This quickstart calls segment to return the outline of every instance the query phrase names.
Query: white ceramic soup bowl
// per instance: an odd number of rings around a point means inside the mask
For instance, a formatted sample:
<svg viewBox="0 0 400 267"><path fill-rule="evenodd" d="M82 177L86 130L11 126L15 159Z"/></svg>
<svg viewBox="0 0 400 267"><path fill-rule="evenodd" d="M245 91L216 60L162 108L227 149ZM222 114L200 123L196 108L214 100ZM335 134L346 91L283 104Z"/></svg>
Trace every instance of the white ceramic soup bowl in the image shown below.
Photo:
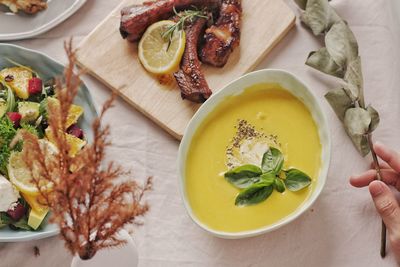
<svg viewBox="0 0 400 267"><path fill-rule="evenodd" d="M179 148L178 161L179 180L181 193L185 207L192 220L198 225L208 232L218 237L230 239L234 239L250 237L269 232L279 228L293 221L303 213L313 204L320 194L325 184L330 163L331 143L330 133L326 117L318 101L312 92L307 86L291 73L282 70L264 69L247 74L232 82L216 93L200 107L190 122L187 128ZM322 146L321 159L321 166L315 189L302 205L298 209L288 216L273 224L253 230L232 233L232 232L217 231L210 228L196 217L189 203L186 188L186 161L188 152L195 132L207 116L223 101L229 96L241 94L247 88L260 83L273 83L278 84L295 96L305 104L311 113L314 120L318 128L320 140Z"/></svg>

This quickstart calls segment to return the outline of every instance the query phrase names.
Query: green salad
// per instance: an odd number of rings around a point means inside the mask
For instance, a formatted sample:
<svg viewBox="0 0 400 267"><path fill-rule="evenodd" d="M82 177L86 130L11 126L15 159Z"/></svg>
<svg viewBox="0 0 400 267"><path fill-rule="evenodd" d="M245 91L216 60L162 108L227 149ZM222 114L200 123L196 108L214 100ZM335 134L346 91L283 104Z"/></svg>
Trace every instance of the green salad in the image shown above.
<svg viewBox="0 0 400 267"><path fill-rule="evenodd" d="M22 158L23 141L12 142L20 129L24 129L40 137L40 144L53 153L57 153L57 148L53 143L51 130L48 126L48 105L51 101L55 106L60 104L55 93L55 79L44 81L37 72L26 66L14 62L14 66L1 69L0 74L0 228L8 226L12 229L34 231L42 227L49 210L40 199L40 195ZM83 113L83 108L72 104L67 119L67 129L66 136L70 149L69 153L72 157L81 150L86 144L84 131L78 126L78 121Z"/></svg>

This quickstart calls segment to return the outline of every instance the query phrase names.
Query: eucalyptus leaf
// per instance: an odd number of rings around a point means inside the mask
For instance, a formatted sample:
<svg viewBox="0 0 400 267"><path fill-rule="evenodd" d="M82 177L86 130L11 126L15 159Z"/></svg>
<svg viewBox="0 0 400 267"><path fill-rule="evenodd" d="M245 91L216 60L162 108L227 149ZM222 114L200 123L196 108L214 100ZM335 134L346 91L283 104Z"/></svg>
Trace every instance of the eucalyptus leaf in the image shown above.
<svg viewBox="0 0 400 267"><path fill-rule="evenodd" d="M311 179L308 175L301 171L293 168L287 171L286 172L286 178L284 181L285 184L289 191L298 191L310 185L311 183Z"/></svg>
<svg viewBox="0 0 400 267"><path fill-rule="evenodd" d="M367 108L367 110L371 117L371 122L369 126L369 133L373 132L376 129L380 122L380 117L378 112L373 107L369 105Z"/></svg>
<svg viewBox="0 0 400 267"><path fill-rule="evenodd" d="M245 188L255 183L259 182L260 178L258 177L262 174L262 170L258 167L257 166L248 164L249 165L242 165L244 166L237 167L225 173L224 176L226 180L235 186L239 188Z"/></svg>
<svg viewBox="0 0 400 267"><path fill-rule="evenodd" d="M310 53L305 64L313 68L325 73L339 78L343 78L344 76L344 71L343 67L339 66L331 57L325 47L324 47L316 51L314 51Z"/></svg>
<svg viewBox="0 0 400 267"><path fill-rule="evenodd" d="M352 108L347 111L345 116L344 123L345 128L353 143L357 149L362 155L362 156L366 156L370 151L366 135L369 131L370 126L372 122L372 118L370 113L366 110L358 107L359 108Z"/></svg>
<svg viewBox="0 0 400 267"><path fill-rule="evenodd" d="M355 106L353 101L351 98L343 88L338 88L328 92L325 96L325 97L336 114L341 121L343 121L345 116L346 111L350 108L356 107Z"/></svg>
<svg viewBox="0 0 400 267"><path fill-rule="evenodd" d="M370 148L368 142L367 136L365 135L360 135L354 134L356 135L349 135L354 145L361 155L364 157L370 152Z"/></svg>
<svg viewBox="0 0 400 267"><path fill-rule="evenodd" d="M343 86L344 89L347 93L354 101L358 101L359 100L360 92L360 88L357 86L353 84L349 83L344 83Z"/></svg>
<svg viewBox="0 0 400 267"><path fill-rule="evenodd" d="M361 62L361 58L358 56L356 59L350 62L349 63L345 74L344 79L348 84L347 88L351 91L353 95L357 98L360 96L360 91L362 90L363 86L363 80Z"/></svg>
<svg viewBox="0 0 400 267"><path fill-rule="evenodd" d="M271 172L271 171L277 174L281 171L284 161L284 157L280 150L277 149L273 147L271 147L268 151L264 153L261 165L262 170L265 172Z"/></svg>
<svg viewBox="0 0 400 267"><path fill-rule="evenodd" d="M354 107L356 108L351 108L346 111L344 121L344 125L346 129L346 130L350 136L355 135L360 135L367 134L368 132L371 121L371 117L370 113L366 110L362 108L358 107Z"/></svg>
<svg viewBox="0 0 400 267"><path fill-rule="evenodd" d="M347 64L357 59L358 55L358 46L357 41L353 33L348 26L344 21L341 21L336 23L332 26L328 32L325 37L325 42L327 50L330 55L335 62L340 66L346 68Z"/></svg>
<svg viewBox="0 0 400 267"><path fill-rule="evenodd" d="M347 71L344 76L345 85L343 89L350 99L356 102L356 107L351 107L345 113L343 121L346 131L352 140L354 145L363 156L366 156L371 150L368 136L375 130L380 121L378 112L370 106L365 109L365 101L363 87L363 80L361 62L358 52L358 45L355 36L346 23L342 20L334 24L330 29L325 36L325 43L328 53L335 62L337 64ZM349 99L343 99L343 93L338 91L341 95L339 96L334 94L328 95L326 97L337 114L341 118L346 107ZM325 14L318 14L322 17L306 23L315 34L322 31L324 25L320 21L326 21L327 9L334 10L328 5L327 0L318 0L324 7ZM381 240L381 253L382 259L386 254L385 248L386 244L386 229L384 223L382 223ZM308 0L306 4L305 14L308 13L309 5L312 0ZM373 153L375 163L377 163L376 155ZM312 17L307 19L313 19Z"/></svg>
<svg viewBox="0 0 400 267"><path fill-rule="evenodd" d="M334 23L341 21L341 18L337 14L330 6L327 0L308 0L306 4L306 8L301 18L301 19L312 31L314 35L319 35L328 31ZM302 1L301 5L304 5L304 1Z"/></svg>
<svg viewBox="0 0 400 267"><path fill-rule="evenodd" d="M305 9L307 4L307 0L295 0L296 4L302 9L304 10Z"/></svg>
<svg viewBox="0 0 400 267"><path fill-rule="evenodd" d="M285 190L285 185L281 178L277 177L274 181L274 185L275 191L276 189L279 193L283 193Z"/></svg>
<svg viewBox="0 0 400 267"><path fill-rule="evenodd" d="M259 182L261 183L254 184L241 192L239 194L236 198L235 203L235 205L240 206L245 206L257 204L265 200L272 194L273 190L273 186L266 186L263 182Z"/></svg>
<svg viewBox="0 0 400 267"><path fill-rule="evenodd" d="M263 174L260 176L260 181L264 183L264 184L268 186L273 185L276 177L276 174L272 172L268 172Z"/></svg>

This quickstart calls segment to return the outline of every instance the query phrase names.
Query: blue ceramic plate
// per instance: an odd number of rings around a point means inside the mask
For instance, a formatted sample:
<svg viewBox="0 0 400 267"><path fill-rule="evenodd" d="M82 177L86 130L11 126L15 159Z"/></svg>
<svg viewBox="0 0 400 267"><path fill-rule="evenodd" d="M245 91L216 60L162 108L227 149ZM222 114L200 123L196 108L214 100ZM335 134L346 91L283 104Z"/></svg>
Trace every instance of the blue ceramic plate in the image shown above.
<svg viewBox="0 0 400 267"><path fill-rule="evenodd" d="M29 66L34 70L38 72L41 77L45 80L62 75L64 67L63 65L51 58L41 53L14 45L4 44L0 44L0 69L13 65L5 59L8 58L23 65ZM6 227L0 230L0 242L12 242L25 241L44 238L56 235L60 232L56 225L46 224L41 230L35 231L14 231ZM92 98L86 86L82 84L81 88L75 100L75 104L82 106L84 109L84 114L79 122L81 127L89 138L92 136L91 123L97 115Z"/></svg>

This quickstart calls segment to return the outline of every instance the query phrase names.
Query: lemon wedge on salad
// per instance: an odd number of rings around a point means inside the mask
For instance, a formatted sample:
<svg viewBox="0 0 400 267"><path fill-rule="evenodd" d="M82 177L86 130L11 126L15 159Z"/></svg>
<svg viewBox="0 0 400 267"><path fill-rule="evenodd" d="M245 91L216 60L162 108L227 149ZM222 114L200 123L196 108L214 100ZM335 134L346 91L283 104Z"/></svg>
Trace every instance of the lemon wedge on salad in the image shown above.
<svg viewBox="0 0 400 267"><path fill-rule="evenodd" d="M168 29L176 24L174 21L164 20L153 24L147 29L139 43L138 54L140 61L146 70L155 74L169 74L178 70L185 48L186 41L185 32L183 31L173 31L171 38L165 37L164 34Z"/></svg>
<svg viewBox="0 0 400 267"><path fill-rule="evenodd" d="M23 99L27 99L29 97L29 93L28 89L29 85L29 80L33 77L32 74L32 70L31 72L28 68L18 67L12 67L10 68L6 68L0 71L0 76L2 81L6 83L16 94L19 97Z"/></svg>
<svg viewBox="0 0 400 267"><path fill-rule="evenodd" d="M12 152L9 159L8 169L9 179L19 191L25 195L30 196L38 196L39 192L32 178L31 173L28 167L23 159L23 152ZM39 141L41 148L46 150L47 158L58 153L58 149L51 143L47 140L41 139ZM41 185L45 189L50 190L52 185L47 183L44 180Z"/></svg>
<svg viewBox="0 0 400 267"><path fill-rule="evenodd" d="M66 125L67 128L76 123L77 123L78 119L81 117L84 112L84 111L83 107L76 105L72 104L70 107L67 118ZM55 108L58 109L60 108L60 102L57 98L49 97L48 96L47 101L51 104L49 105L54 105Z"/></svg>
<svg viewBox="0 0 400 267"><path fill-rule="evenodd" d="M47 209L41 211L37 211L33 209L31 209L28 219L28 225L34 229L35 230L39 228L46 216L49 210Z"/></svg>
<svg viewBox="0 0 400 267"><path fill-rule="evenodd" d="M83 148L87 143L86 141L67 133L64 133L66 137L66 140L69 146L69 152L68 150L69 156L74 157L77 153L83 149ZM46 128L45 133L46 137L50 142L55 143L53 132L50 128Z"/></svg>

